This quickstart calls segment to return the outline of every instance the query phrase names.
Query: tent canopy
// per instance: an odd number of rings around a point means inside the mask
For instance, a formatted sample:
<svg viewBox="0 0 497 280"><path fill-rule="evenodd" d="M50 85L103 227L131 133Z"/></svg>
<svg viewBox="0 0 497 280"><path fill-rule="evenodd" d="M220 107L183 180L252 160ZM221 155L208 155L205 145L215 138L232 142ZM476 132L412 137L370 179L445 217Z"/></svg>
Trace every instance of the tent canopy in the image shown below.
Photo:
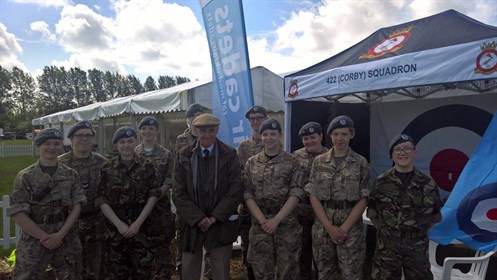
<svg viewBox="0 0 497 280"><path fill-rule="evenodd" d="M32 125L44 125L65 122L85 120L90 121L105 118L115 117L124 114L141 114L164 113L185 110L191 102L198 102L210 108L212 96L211 97L212 82L206 81L194 81L185 83L169 88L147 92L136 95L117 98L103 102L99 102L85 106L55 113L32 120ZM253 87L254 101L266 107L269 111L278 112L284 110L284 102L282 93L283 89L282 78L262 66L251 69Z"/></svg>
<svg viewBox="0 0 497 280"><path fill-rule="evenodd" d="M322 97L331 100L339 100L349 102L368 102L398 100L400 95L401 99L423 98L447 89L456 89L455 94L467 94L473 92L487 92L497 88L497 49L497 27L484 24L453 10L449 10L439 14L406 23L380 29L359 43L336 55L308 68L289 75L285 76L285 102Z"/></svg>

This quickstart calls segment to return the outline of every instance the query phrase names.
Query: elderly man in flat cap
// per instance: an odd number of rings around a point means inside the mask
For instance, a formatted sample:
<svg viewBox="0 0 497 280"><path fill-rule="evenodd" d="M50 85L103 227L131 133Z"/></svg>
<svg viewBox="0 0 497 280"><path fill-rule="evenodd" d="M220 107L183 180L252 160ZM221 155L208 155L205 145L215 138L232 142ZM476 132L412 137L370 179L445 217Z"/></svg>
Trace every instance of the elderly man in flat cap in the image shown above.
<svg viewBox="0 0 497 280"><path fill-rule="evenodd" d="M373 258L372 279L401 279L403 271L405 280L424 279L433 279L429 261L427 257L427 251L429 243L427 234L433 225L442 219L440 211L443 203L439 196L438 188L434 180L414 167L414 160L418 152L416 148L416 142L410 135L400 134L392 139L389 150L389 156L394 161L394 166L379 176L372 189L368 202L367 215L377 230L376 250Z"/></svg>
<svg viewBox="0 0 497 280"><path fill-rule="evenodd" d="M71 126L67 136L71 142L72 150L60 156L59 161L74 169L79 175L82 186L87 199L87 203L83 205L78 223L79 229L79 234L83 249L82 258L82 279L103 279L103 259L106 234L105 218L101 212L99 207L95 206L95 202L97 195L97 186L100 175L100 171L107 161L107 159L101 155L92 151L95 132L91 123L87 121L80 121Z"/></svg>
<svg viewBox="0 0 497 280"><path fill-rule="evenodd" d="M150 249L153 255L153 263L154 279L170 279L174 270L170 246L171 242L175 235L175 215L171 212L170 191L172 184L172 179L173 157L171 152L157 143L157 137L159 133L159 124L157 119L152 116L147 116L142 119L139 124L139 129L142 141L135 149L136 154L150 159L154 165L156 170L156 175L160 184L161 195L148 219L150 220L150 225L148 234Z"/></svg>
<svg viewBox="0 0 497 280"><path fill-rule="evenodd" d="M304 147L293 152L292 155L294 155L301 164L304 175L304 185L308 183L311 167L313 162L316 157L327 152L328 148L322 146L323 135L321 125L316 122L308 122L301 127L298 134L302 141ZM306 280L311 279L313 259L312 250L312 226L314 223L314 212L307 196L299 203L295 211L297 214L298 219L303 228L302 237L302 249L299 263L301 280Z"/></svg>
<svg viewBox="0 0 497 280"><path fill-rule="evenodd" d="M51 128L39 131L34 140L34 144L39 148L40 156L38 161L17 174L13 188L10 205L7 209L7 213L22 229L16 253L16 265L13 272L13 279L42 279L48 264L54 269L57 279L79 279L81 252L81 244L74 227L81 210L81 205L86 199L80 183L78 174L74 170L59 162L57 157L63 144L63 136L59 130Z"/></svg>
<svg viewBox="0 0 497 280"><path fill-rule="evenodd" d="M317 218L312 229L313 254L318 268L318 279L327 280L339 279L346 280L358 280L363 279L362 270L365 258L365 232L363 228L362 215L366 207L370 184L370 168L366 159L352 150L349 145L355 134L354 124L351 118L345 115L341 115L332 120L327 130L327 135L331 140L333 147L327 152L317 157L312 164L309 181L305 188Z"/></svg>
<svg viewBox="0 0 497 280"><path fill-rule="evenodd" d="M212 279L221 280L229 279L232 244L238 237L238 221L237 208L242 200L243 190L241 183L241 170L240 163L236 150L217 139L220 123L219 119L210 114L202 114L194 119L192 124L197 136L197 141L183 148L178 152L173 174L173 198L181 223L181 230L179 234L179 241L182 252L182 279L200 279L202 262L203 248L210 253Z"/></svg>
<svg viewBox="0 0 497 280"><path fill-rule="evenodd" d="M119 155L111 159L102 169L100 181L98 185L98 197L95 202L107 219L107 225L110 236L107 240L107 249L105 279L151 279L151 256L148 235L150 224L147 218L151 212L157 200L161 196L160 185L157 179L153 163L148 159L136 154L135 150L137 143L136 131L130 127L120 127L114 134L112 142L116 145Z"/></svg>
<svg viewBox="0 0 497 280"><path fill-rule="evenodd" d="M204 113L207 109L207 108L197 103L191 103L186 111L187 126L189 127L182 134L178 135L176 140L174 152L177 153L180 149L193 143L197 137L196 132L192 127L192 123L195 118L200 115Z"/></svg>
<svg viewBox="0 0 497 280"><path fill-rule="evenodd" d="M237 150L241 163L243 169L248 159L263 150L262 139L259 130L262 123L268 118L266 109L261 106L253 106L247 111L245 116L249 121L252 131L252 137L240 143ZM249 232L251 225L251 216L249 211L244 203L242 203L239 208L240 216L240 233L242 244L242 250L243 262L247 269L247 276L248 280L255 280L254 273L250 263L247 262L247 255L249 247Z"/></svg>

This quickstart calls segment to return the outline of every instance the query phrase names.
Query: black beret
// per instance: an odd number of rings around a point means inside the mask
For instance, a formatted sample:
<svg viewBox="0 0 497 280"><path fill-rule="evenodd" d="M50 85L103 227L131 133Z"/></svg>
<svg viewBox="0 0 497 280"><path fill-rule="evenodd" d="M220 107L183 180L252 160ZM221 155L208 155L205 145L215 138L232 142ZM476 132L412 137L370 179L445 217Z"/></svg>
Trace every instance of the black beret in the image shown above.
<svg viewBox="0 0 497 280"><path fill-rule="evenodd" d="M186 117L188 118L194 116L197 112L203 113L207 108L197 103L191 103L186 111Z"/></svg>
<svg viewBox="0 0 497 280"><path fill-rule="evenodd" d="M250 114L260 113L264 115L265 116L267 116L267 112L265 108L260 106L253 106L247 111L245 116L248 120Z"/></svg>
<svg viewBox="0 0 497 280"><path fill-rule="evenodd" d="M410 136L406 134L401 134L396 136L391 140L389 150L389 154L391 157L393 149L396 145L406 142L412 142L414 146L416 143L414 139Z"/></svg>
<svg viewBox="0 0 497 280"><path fill-rule="evenodd" d="M154 127L158 128L158 121L155 117L151 116L147 116L142 119L139 124L139 129L140 129L144 126L156 126Z"/></svg>
<svg viewBox="0 0 497 280"><path fill-rule="evenodd" d="M300 128L299 133L299 137L306 136L310 135L315 133L318 134L322 133L322 129L320 124L316 122L308 122Z"/></svg>
<svg viewBox="0 0 497 280"><path fill-rule="evenodd" d="M336 117L331 121L327 130L327 135L329 135L334 129L339 128L354 128L354 124L351 118L345 115L341 115Z"/></svg>
<svg viewBox="0 0 497 280"><path fill-rule="evenodd" d="M281 134L281 126L279 122L277 120L273 119L266 119L261 125L259 131L260 134L262 134L264 130L268 129L273 130L278 130Z"/></svg>
<svg viewBox="0 0 497 280"><path fill-rule="evenodd" d="M113 136L112 141L113 144L117 143L120 139L132 137L137 138L137 136L136 132L133 128L125 126L126 127L122 127L116 130Z"/></svg>
<svg viewBox="0 0 497 280"><path fill-rule="evenodd" d="M69 129L68 133L67 138L71 138L76 131L80 129L91 129L93 134L94 135L95 135L95 131L93 128L92 124L88 121L81 121L72 125Z"/></svg>
<svg viewBox="0 0 497 280"><path fill-rule="evenodd" d="M58 129L54 128L48 128L41 130L36 136L33 143L37 146L39 146L49 139L54 139L63 140L63 136L61 132Z"/></svg>

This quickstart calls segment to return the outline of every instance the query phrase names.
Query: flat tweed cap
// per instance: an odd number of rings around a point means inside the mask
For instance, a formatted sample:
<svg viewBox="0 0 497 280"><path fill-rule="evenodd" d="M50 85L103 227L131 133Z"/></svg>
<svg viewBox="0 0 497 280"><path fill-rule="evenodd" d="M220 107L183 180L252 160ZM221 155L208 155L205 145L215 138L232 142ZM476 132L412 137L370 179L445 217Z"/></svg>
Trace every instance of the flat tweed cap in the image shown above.
<svg viewBox="0 0 497 280"><path fill-rule="evenodd" d="M220 120L212 114L206 113L196 117L193 121L192 124L194 127L206 127L219 126L220 124Z"/></svg>

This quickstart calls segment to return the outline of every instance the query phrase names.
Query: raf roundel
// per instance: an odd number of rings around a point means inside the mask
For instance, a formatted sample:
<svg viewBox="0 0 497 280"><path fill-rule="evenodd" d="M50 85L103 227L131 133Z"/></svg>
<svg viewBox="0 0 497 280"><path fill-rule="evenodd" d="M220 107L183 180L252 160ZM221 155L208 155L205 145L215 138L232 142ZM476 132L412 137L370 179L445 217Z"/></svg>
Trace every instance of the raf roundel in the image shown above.
<svg viewBox="0 0 497 280"><path fill-rule="evenodd" d="M132 136L132 131L131 130L127 130L126 133L127 136Z"/></svg>
<svg viewBox="0 0 497 280"><path fill-rule="evenodd" d="M310 133L314 133L314 128L310 127L309 130Z"/></svg>
<svg viewBox="0 0 497 280"><path fill-rule="evenodd" d="M347 123L345 119L341 119L340 122L341 125L345 125Z"/></svg>

